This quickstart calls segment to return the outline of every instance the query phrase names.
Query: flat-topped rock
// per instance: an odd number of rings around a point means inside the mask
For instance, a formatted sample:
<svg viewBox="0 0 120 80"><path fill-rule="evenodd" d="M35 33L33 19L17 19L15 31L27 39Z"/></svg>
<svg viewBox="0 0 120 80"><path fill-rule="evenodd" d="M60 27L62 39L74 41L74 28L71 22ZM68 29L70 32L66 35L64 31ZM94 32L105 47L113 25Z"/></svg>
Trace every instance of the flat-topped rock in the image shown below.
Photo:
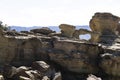
<svg viewBox="0 0 120 80"><path fill-rule="evenodd" d="M51 33L55 33L55 31L53 31L49 28L47 27L43 27L39 29L34 29L30 30L31 32L38 33L42 34L47 35Z"/></svg>

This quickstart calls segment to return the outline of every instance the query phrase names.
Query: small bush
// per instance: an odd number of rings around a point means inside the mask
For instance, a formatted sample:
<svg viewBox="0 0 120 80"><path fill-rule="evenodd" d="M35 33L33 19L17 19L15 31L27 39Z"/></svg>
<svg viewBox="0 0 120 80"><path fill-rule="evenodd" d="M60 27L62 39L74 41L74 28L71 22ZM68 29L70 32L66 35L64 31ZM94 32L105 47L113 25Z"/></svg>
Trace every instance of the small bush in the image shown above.
<svg viewBox="0 0 120 80"><path fill-rule="evenodd" d="M8 27L6 23L4 26L2 21L0 21L0 29L5 30L5 31L10 30L10 29L9 25Z"/></svg>

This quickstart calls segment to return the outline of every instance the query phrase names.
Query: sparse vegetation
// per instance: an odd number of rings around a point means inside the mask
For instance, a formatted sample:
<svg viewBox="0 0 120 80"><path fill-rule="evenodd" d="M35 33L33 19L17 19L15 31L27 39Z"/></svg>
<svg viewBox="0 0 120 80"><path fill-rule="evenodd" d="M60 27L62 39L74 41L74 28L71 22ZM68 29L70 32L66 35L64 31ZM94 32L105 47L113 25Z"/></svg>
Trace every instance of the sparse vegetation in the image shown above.
<svg viewBox="0 0 120 80"><path fill-rule="evenodd" d="M9 26L6 24L4 24L4 26L2 21L0 21L0 29L6 30L4 31L10 30L10 26Z"/></svg>

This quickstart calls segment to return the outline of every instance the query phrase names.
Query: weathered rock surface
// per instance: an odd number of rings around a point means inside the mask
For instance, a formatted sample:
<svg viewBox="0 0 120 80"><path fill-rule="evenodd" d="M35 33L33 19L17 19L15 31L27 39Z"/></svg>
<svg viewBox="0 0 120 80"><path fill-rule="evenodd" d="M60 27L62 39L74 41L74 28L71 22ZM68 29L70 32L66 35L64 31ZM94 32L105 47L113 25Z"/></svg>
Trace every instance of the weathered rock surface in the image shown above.
<svg viewBox="0 0 120 80"><path fill-rule="evenodd" d="M62 25L59 25L60 30L61 29L62 36L69 37L67 38L73 37L73 34L75 30L75 26L70 25L66 24L61 24Z"/></svg>
<svg viewBox="0 0 120 80"><path fill-rule="evenodd" d="M31 67L27 67L23 66L17 68L13 66L9 65L5 65L3 69L3 75L5 78L5 80L10 80L8 79L13 80L22 80L20 79L25 80L23 79L27 80L25 79L30 80L43 80L47 78L50 80L54 79L55 80L61 80L61 76L60 73L56 72L54 68L51 68L48 64L43 61L36 61L38 62L33 62L33 65ZM38 64L40 65L37 65Z"/></svg>
<svg viewBox="0 0 120 80"><path fill-rule="evenodd" d="M91 28L93 32L100 32L100 34L105 35L116 34L116 30L119 24L120 18L111 14L112 13L96 13L92 18L90 22L90 28Z"/></svg>
<svg viewBox="0 0 120 80"><path fill-rule="evenodd" d="M116 36L119 32L119 24L120 18L111 14L112 13L96 13L92 18L90 21L90 27L92 31L93 32L97 32L98 34L95 41L93 38L91 41L99 42L108 43L108 44L113 42L116 37Z"/></svg>
<svg viewBox="0 0 120 80"><path fill-rule="evenodd" d="M77 38L78 39L79 39L79 35L90 34L91 34L91 31L90 31L86 29L78 29L80 30L75 30L74 34L73 32L73 37Z"/></svg>
<svg viewBox="0 0 120 80"><path fill-rule="evenodd" d="M102 47L104 48L104 54L101 55L102 61L101 59L101 64L100 65L105 72L110 75L119 76L120 76L120 72L119 74L120 70L120 53L119 55L120 51L120 46L119 48L120 44L117 43L117 41L114 45L113 43L112 46L106 46Z"/></svg>
<svg viewBox="0 0 120 80"><path fill-rule="evenodd" d="M32 66L33 68L38 70L42 72L46 72L46 70L48 70L50 66L43 61L35 61L37 62L33 62Z"/></svg>
<svg viewBox="0 0 120 80"><path fill-rule="evenodd" d="M67 40L58 40L60 41L55 41L54 44L54 49L56 49L56 50L50 53L49 52L50 60L51 60L55 62L65 68L69 70L70 71L80 73L82 72L87 73L96 73L97 71L97 67L95 66L97 62L96 59L98 58L99 52L99 48L98 46L94 44L90 44L78 42ZM92 52L93 51L95 52Z"/></svg>
<svg viewBox="0 0 120 80"><path fill-rule="evenodd" d="M109 13L96 13L93 17L90 22L91 31L83 29L75 30L75 26L64 24L60 24L61 33L56 33L53 31L47 28L37 29L31 30L31 32L23 32L22 34L17 32L12 31L6 31L6 32L0 29L0 75L3 75L4 79L7 80L20 80L18 79L27 80L44 80L48 79L53 80L85 80L88 76L89 74L93 74L101 77L101 79L106 80L119 80L120 78L120 49L119 22L119 17L117 17ZM91 39L87 41L79 40L79 35L83 35L81 34L89 34L91 35ZM87 79L89 80L93 79L94 80L99 80L96 76L91 76Z"/></svg>
<svg viewBox="0 0 120 80"><path fill-rule="evenodd" d="M38 33L42 34L47 35L51 33L55 33L55 31L53 31L50 29L46 27L43 27L39 29L35 29L31 30L31 32Z"/></svg>

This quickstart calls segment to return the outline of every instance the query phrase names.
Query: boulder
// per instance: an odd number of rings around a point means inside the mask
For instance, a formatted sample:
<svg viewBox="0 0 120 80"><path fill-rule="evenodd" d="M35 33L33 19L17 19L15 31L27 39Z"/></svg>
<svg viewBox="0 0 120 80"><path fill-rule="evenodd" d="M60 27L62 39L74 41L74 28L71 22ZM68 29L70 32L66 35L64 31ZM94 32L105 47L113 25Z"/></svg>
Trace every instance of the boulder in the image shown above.
<svg viewBox="0 0 120 80"><path fill-rule="evenodd" d="M94 42L105 43L109 44L113 42L116 37L117 34L118 36L119 32L119 28L120 22L119 24L120 18L116 16L115 16L110 13L95 13L95 14L90 21L90 27L92 31L93 32L91 36L91 40L89 41Z"/></svg>
<svg viewBox="0 0 120 80"><path fill-rule="evenodd" d="M86 79L89 80L103 80L101 78L95 77L97 76L90 74L92 75L88 75L90 76Z"/></svg>
<svg viewBox="0 0 120 80"><path fill-rule="evenodd" d="M33 61L32 68L37 70L41 72L46 72L49 68L50 66L46 63L43 61L35 61L34 63Z"/></svg>
<svg viewBox="0 0 120 80"><path fill-rule="evenodd" d="M37 70L28 70L26 71L19 72L16 74L18 77L18 79L16 80L22 80L20 79L25 80L41 80L42 76L40 73L39 74Z"/></svg>
<svg viewBox="0 0 120 80"><path fill-rule="evenodd" d="M62 80L62 77L60 72L56 73L54 78L52 79L55 80Z"/></svg>
<svg viewBox="0 0 120 80"><path fill-rule="evenodd" d="M1 74L0 76L0 80L5 80L3 76Z"/></svg>
<svg viewBox="0 0 120 80"><path fill-rule="evenodd" d="M31 32L38 33L42 34L47 35L51 33L55 33L55 31L53 31L47 27L43 27L39 29L34 29L30 30Z"/></svg>
<svg viewBox="0 0 120 80"><path fill-rule="evenodd" d="M66 24L61 24L62 25L59 25L60 30L61 28L61 32L62 36L66 37L70 37L68 38L73 37L73 33L75 32L75 26Z"/></svg>
<svg viewBox="0 0 120 80"><path fill-rule="evenodd" d="M90 21L90 27L93 32L100 32L102 36L103 35L115 35L116 34L116 30L119 24L120 18L111 14L112 13L95 13L95 14Z"/></svg>
<svg viewBox="0 0 120 80"><path fill-rule="evenodd" d="M7 64L5 65L4 65L3 69L3 73L2 73L5 78L8 79L12 79L17 72L17 68L8 64Z"/></svg>

